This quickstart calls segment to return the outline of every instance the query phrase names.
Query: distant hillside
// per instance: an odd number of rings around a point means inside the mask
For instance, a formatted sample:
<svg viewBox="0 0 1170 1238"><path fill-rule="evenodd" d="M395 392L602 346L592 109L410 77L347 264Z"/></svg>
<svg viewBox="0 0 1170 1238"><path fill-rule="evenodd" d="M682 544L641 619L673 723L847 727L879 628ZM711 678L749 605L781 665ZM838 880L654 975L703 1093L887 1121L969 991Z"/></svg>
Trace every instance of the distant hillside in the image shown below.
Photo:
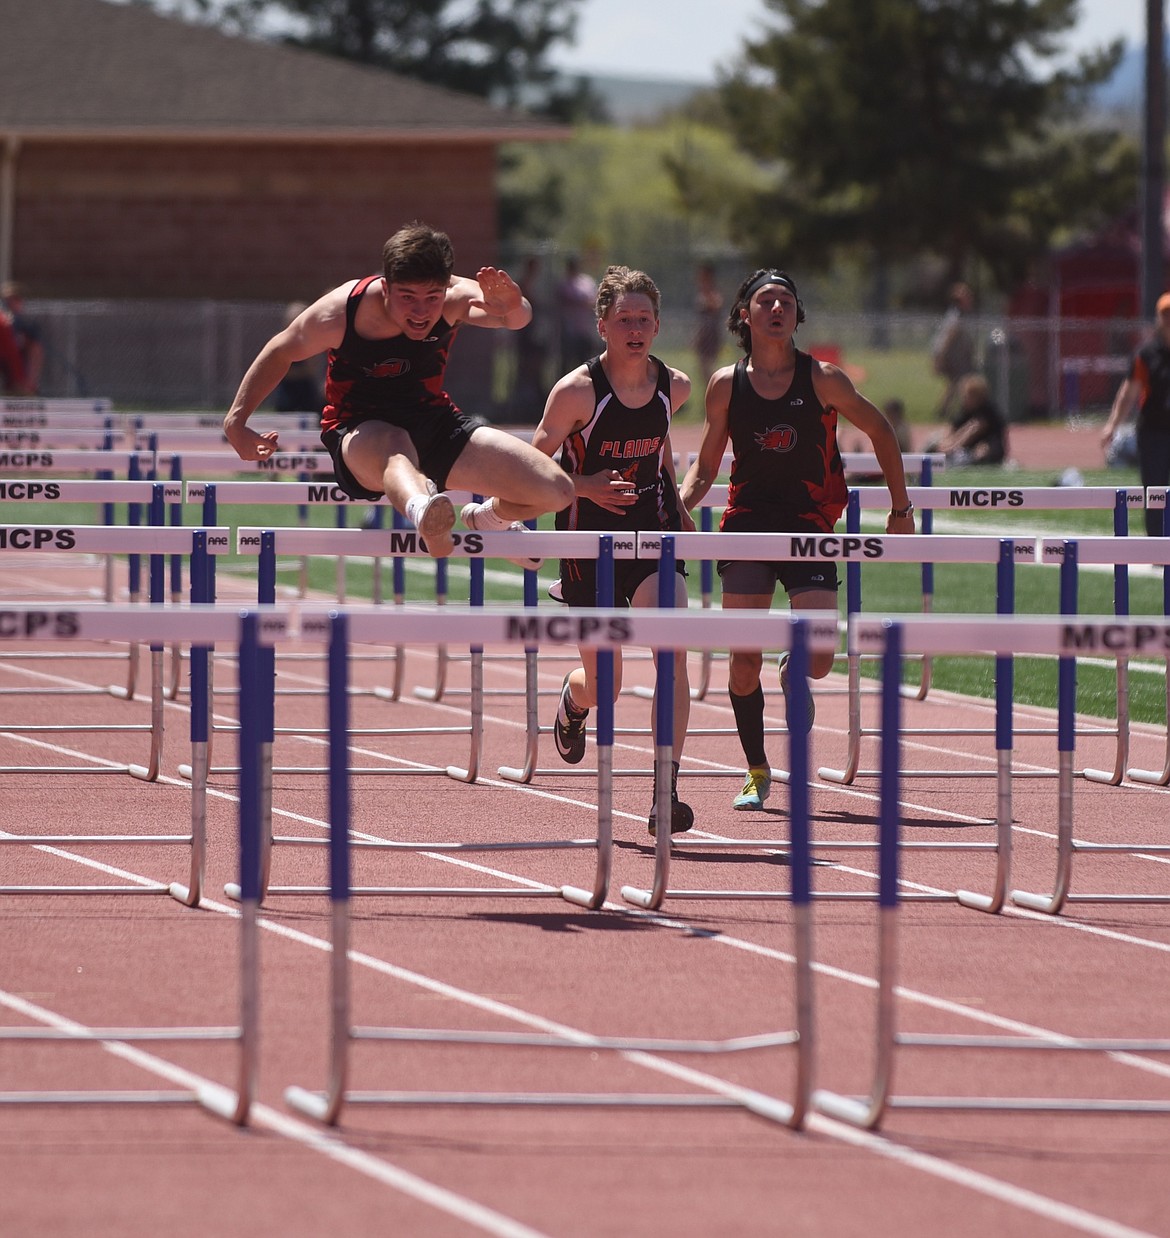
<svg viewBox="0 0 1170 1238"><path fill-rule="evenodd" d="M678 79L638 79L613 75L587 74L587 78L596 95L603 101L612 120L619 125L637 124L654 120L665 110L681 105L697 92L711 88L710 84L699 81Z"/></svg>
<svg viewBox="0 0 1170 1238"><path fill-rule="evenodd" d="M1143 98L1145 65L1145 44L1128 49L1112 78L1097 89L1095 97L1098 106L1106 109L1140 113ZM1166 45L1170 50L1170 37Z"/></svg>
<svg viewBox="0 0 1170 1238"><path fill-rule="evenodd" d="M712 87L711 83L681 79L644 79L602 74L585 74L594 90L605 103L614 123L621 125L642 123L655 120L663 111L683 104L695 93ZM1094 106L1103 111L1140 116L1144 83L1144 45L1129 48L1112 77L1095 91L1093 97Z"/></svg>

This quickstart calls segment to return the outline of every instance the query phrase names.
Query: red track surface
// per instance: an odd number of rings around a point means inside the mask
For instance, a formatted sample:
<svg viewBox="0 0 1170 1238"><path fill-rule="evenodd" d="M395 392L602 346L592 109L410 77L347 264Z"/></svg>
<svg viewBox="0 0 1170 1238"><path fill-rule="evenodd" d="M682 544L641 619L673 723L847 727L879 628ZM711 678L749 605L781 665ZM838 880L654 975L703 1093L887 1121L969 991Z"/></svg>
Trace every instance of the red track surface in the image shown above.
<svg viewBox="0 0 1170 1238"><path fill-rule="evenodd" d="M641 1235L799 1235L1170 1234L1170 1116L892 1111L876 1135L815 1115L801 1133L741 1111L346 1107L336 1132L294 1114L283 1099L289 1084L322 1090L328 1070L330 916L324 897L272 895L262 910L259 1090L249 1127L240 1130L193 1107L23 1106L2 1109L0 1234L132 1238L150 1234ZM607 908L591 913L556 899L355 897L352 1013L357 1024L719 1039L793 1027L790 903L668 900L657 914L621 902L621 886L649 884L654 857L645 824L651 781L641 776L615 779L615 867ZM899 1030L1040 1036L1167 1036L1170 916L1165 905L1075 903L1058 918L1012 909L991 917L946 900L901 908ZM238 919L222 888L235 874L235 776L212 775L208 903L193 911L164 896L0 895L7 963L0 986L0 1023L111 1026L233 1025L237 1018ZM480 780L469 786L436 773L355 778L353 828L373 838L443 840L589 837L596 818L596 780L560 765L548 736L541 737L541 775L523 787L495 775L523 758L523 709L521 664L487 662L486 742ZM350 1088L695 1092L742 1086L786 1100L793 1092L793 1049L709 1058L465 1046L357 1045L351 1055ZM164 780L150 785L122 775L0 774L0 827L8 832L180 833L189 818L189 790L175 770L188 756L184 702L168 704ZM895 1094L1170 1098L1170 1059L902 1047L896 1056ZM814 903L815 1085L854 1095L868 1090L874 1045L876 911L871 901ZM0 1043L0 1088L186 1088L195 1077L235 1086L234 1046L148 1044L135 1049ZM742 767L719 661L708 697L692 707L692 727L728 730L689 739L681 784L702 837L784 838L788 795L778 783L763 814L730 811ZM358 857L355 884L590 884L590 852ZM185 880L184 853L171 846L3 848L5 884ZM995 778L908 778L902 786L906 840L991 841ZM1075 783L1077 837L1097 841L1165 842L1166 789ZM435 683L434 650L410 649L405 700L355 699L354 727L466 727L466 665L452 666L449 695L430 704L409 689ZM1016 779L1013 887L1047 892L1055 866L1056 779ZM670 869L673 888L787 889L782 853L687 852L680 844ZM59 751L123 763L145 759L142 734L0 734L3 765L74 763ZM148 705L100 696L0 697L1 723L148 721ZM878 783L863 777L850 788L815 782L814 839L873 842ZM469 739L460 733L354 737L355 763L392 768L466 762ZM1165 858L1077 856L1073 892L1166 892ZM281 695L276 765L322 766L324 707L319 696ZM986 889L992 860L984 854L912 851L902 861L907 890ZM325 778L287 772L274 777L274 833L325 837ZM906 742L906 766L994 772L992 737L938 734ZM0 689L111 682L117 666L4 659ZM841 676L819 688L814 765L843 764L846 704ZM990 705L936 695L904 707L907 727L991 727ZM819 850L816 891L875 890L876 854ZM324 884L324 848L276 843L273 884ZM1016 746L1016 769L1055 772L1055 738L1029 735ZM645 771L653 759L648 735L619 735L615 764ZM550 722L565 662L541 657L541 722ZM1164 735L1137 727L1131 765L1161 767ZM320 687L320 664L282 661L280 689ZM1112 766L1110 739L1079 740L1076 765ZM647 727L650 703L623 695L618 726ZM355 683L388 678L385 665L355 662ZM649 663L629 661L625 685L650 682ZM782 699L769 680L769 725L782 724ZM235 744L220 734L214 758L231 763ZM235 718L234 696L216 700L220 722ZM775 766L787 763L782 735L769 752Z"/></svg>

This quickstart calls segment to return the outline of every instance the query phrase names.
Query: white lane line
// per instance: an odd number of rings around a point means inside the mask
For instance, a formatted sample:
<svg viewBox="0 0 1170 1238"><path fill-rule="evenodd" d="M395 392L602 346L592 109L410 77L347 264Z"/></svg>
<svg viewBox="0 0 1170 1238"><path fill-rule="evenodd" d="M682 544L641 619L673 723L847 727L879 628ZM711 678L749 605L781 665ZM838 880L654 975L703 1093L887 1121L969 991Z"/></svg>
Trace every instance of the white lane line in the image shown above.
<svg viewBox="0 0 1170 1238"><path fill-rule="evenodd" d="M865 1147L874 1142L873 1150L935 1175L1001 1199L1048 1218L1057 1219L1100 1238L1153 1238L1111 1221L983 1175L954 1166L923 1153L911 1152L877 1134L859 1131L814 1114L813 1122L827 1133ZM574 1029L562 1029L538 1016L462 991L365 955L350 953L354 962L428 989L438 984L447 996L532 1026L559 1029L562 1034L589 1035ZM1061 1034L1020 1024L910 990L899 990L899 996L966 1017L1060 1042ZM792 956L731 937L702 933L704 938L767 957L792 963ZM262 920L264 928L322 950L331 950L329 942ZM716 1077L692 1072L687 1077L704 1080L703 1086L729 1095L744 1094L742 1090ZM817 971L872 989L874 980L824 965L813 965ZM645 1054L627 1055L652 1069L669 1074L686 1069ZM692 931L691 925L609 904L610 909ZM487 781L487 785L502 787L565 802L563 797L518 784ZM527 879L459 861L463 865L527 884ZM239 913L235 909L205 901L204 907L234 915ZM1047 923L1076 928L1065 921L1035 916ZM449 862L455 858L437 854L437 858ZM236 797L219 792L224 799L232 800ZM298 814L280 814L308 820ZM861 798L875 798L855 791Z"/></svg>
<svg viewBox="0 0 1170 1238"><path fill-rule="evenodd" d="M321 1127L313 1126L257 1102L250 1108L250 1124L263 1127L284 1138L332 1160L498 1238L548 1238L539 1231L381 1159L346 1145L340 1136ZM119 1042L99 1042L104 1051L185 1090L208 1088L222 1091L224 1086L137 1047ZM73 1033L90 1032L88 1027L0 989L0 1004L31 1020L59 1030Z"/></svg>

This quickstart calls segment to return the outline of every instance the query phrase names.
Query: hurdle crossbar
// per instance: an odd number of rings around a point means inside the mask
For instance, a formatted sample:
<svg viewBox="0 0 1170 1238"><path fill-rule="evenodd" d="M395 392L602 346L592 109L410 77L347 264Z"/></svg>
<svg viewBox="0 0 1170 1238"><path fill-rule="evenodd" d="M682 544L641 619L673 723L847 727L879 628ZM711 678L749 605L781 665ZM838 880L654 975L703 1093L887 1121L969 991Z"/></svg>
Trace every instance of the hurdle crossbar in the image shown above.
<svg viewBox="0 0 1170 1238"><path fill-rule="evenodd" d="M262 639L273 639L283 631L287 619L281 615L234 614L194 608L183 613L151 614L132 609L57 612L55 639L113 639L120 628L139 626L148 640L199 641L211 637L231 640L239 645L242 674L250 686L241 740L244 755L238 821L240 882L242 893L238 963L239 987L239 1021L236 1026L136 1027L85 1027L75 1024L44 1029L25 1026L0 1028L0 1042L93 1044L115 1053L117 1046L140 1043L192 1043L225 1042L238 1047L238 1061L235 1088L214 1083L176 1091L130 1090L33 1090L0 1092L0 1105L118 1105L195 1104L237 1125L246 1125L256 1090L258 1050L259 978L258 902L260 744L256 701L263 688L257 655ZM46 612L26 611L26 627L36 627L32 617ZM193 738L196 730L196 711L192 711ZM45 838L31 838L33 844L45 843Z"/></svg>
<svg viewBox="0 0 1170 1238"><path fill-rule="evenodd" d="M1159 844L1082 844L1074 838L1073 806L1076 690L1076 656L1091 651L1125 656L1170 650L1170 617L1086 616L1068 614L1058 617L1006 616L973 632L969 618L957 616L897 616L903 647L918 652L948 653L1041 654L1059 658L1057 718L1057 861L1052 893L1044 895L1013 889L1008 896L1014 904L1055 915L1070 901L1101 903L1160 903L1170 901L1170 894L1070 894L1073 854L1128 853L1151 855L1170 853L1170 847ZM859 618L851 625L850 642L869 652L882 648L893 619ZM1075 556L1079 543L1065 543L1065 555Z"/></svg>
<svg viewBox="0 0 1170 1238"><path fill-rule="evenodd" d="M813 1030L807 899L801 902L802 879L793 873L797 925L796 1029L720 1041L596 1036L573 1032L536 1034L354 1026L350 1011L350 899L357 891L350 886L351 838L348 757L346 751L346 655L350 641L372 635L383 640L386 627L429 622L431 638L457 639L470 618L483 640L519 643L541 638L555 644L583 643L598 647L599 677L610 690L599 699L598 746L612 750L612 650L628 641L638 643L639 630L655 627L654 645L665 647L682 639L683 629L676 612L576 611L567 631L563 621L534 633L530 614L412 616L384 612L302 614L302 634L329 632L331 673L330 884L332 943L330 984L331 1040L329 1082L323 1093L292 1086L284 1092L288 1105L332 1126L337 1123L345 1104L406 1105L724 1108L743 1109L794 1128L802 1126L807 1108ZM357 1042L406 1042L611 1051L627 1054L687 1053L724 1054L792 1046L797 1052L797 1076L792 1103L744 1089L690 1094L523 1092L354 1091L348 1087L350 1047ZM610 797L609 760L599 756L598 865L592 892L566 886L543 891L596 910L603 905L608 874ZM669 853L669 830L659 836L659 850ZM435 892L466 896L467 889L457 888ZM425 851L434 845L420 843L407 845ZM801 871L808 882L807 854ZM409 890L380 890L386 894L414 892ZM530 896L530 890L505 892Z"/></svg>
<svg viewBox="0 0 1170 1238"><path fill-rule="evenodd" d="M163 558L164 554L189 554L193 602L203 602L210 555L224 552L230 545L230 531L225 528L201 529L161 526L118 528L103 526L53 525L0 526L0 557L33 553L70 554L147 554L151 556L151 602L163 602ZM0 766L0 773L83 773L122 772L147 781L156 780L160 768L164 730L163 723L164 680L161 643L151 642L151 720L149 724L5 724L5 732L27 734L92 732L149 733L151 750L145 765L131 763L124 766ZM115 685L106 690L112 695L133 699L133 678L125 690ZM137 643L131 636L110 634L109 640L128 640L133 648ZM138 607L144 613L152 613L144 607Z"/></svg>
<svg viewBox="0 0 1170 1238"><path fill-rule="evenodd" d="M1132 565L1161 566L1163 577L1163 615L1170 615L1170 547L1165 538L1142 536L1122 539L1079 537L1072 541L1055 538L1041 540L1039 551L1042 561L1059 564L1062 572L1062 594L1069 599L1065 611L1074 612L1079 564L1113 565L1118 576L1115 590L1123 605L1114 609L1128 613L1128 594L1124 572ZM1167 729L1163 768L1159 771L1127 768L1128 748L1128 731L1124 748L1119 740L1117 757L1112 771L1088 769L1081 772L1091 780L1119 784L1124 774L1135 782L1159 785L1170 784L1170 675L1167 680ZM1123 718L1128 722L1128 656L1121 654L1116 658L1119 669L1119 731ZM1157 507L1164 504L1153 499L1151 505Z"/></svg>
<svg viewBox="0 0 1170 1238"><path fill-rule="evenodd" d="M0 649L49 644L65 647L76 642L122 640L132 637L156 644L166 640L190 644L193 682L189 722L193 774L190 829L184 834L0 834L0 845L29 847L160 845L188 848L188 874L185 883L0 886L0 894L168 894L190 906L199 904L204 883L206 847L207 732L209 711L205 688L205 664L209 649L217 640L236 644L239 628L239 613L195 603L189 606L162 609L81 605L72 607L23 605L5 612L6 619L0 634ZM262 634L269 641L285 630L287 620L283 615L265 616ZM108 772L105 767L78 767L79 772Z"/></svg>
<svg viewBox="0 0 1170 1238"><path fill-rule="evenodd" d="M962 625L949 617L927 616L915 619L864 621L864 642L873 650L880 648L883 661L880 846L876 1040L869 1092L863 1096L847 1096L820 1088L812 1094L814 1110L865 1129L877 1129L888 1110L1137 1114L1170 1113L1170 1101L1072 1097L1010 1096L898 1096L893 1090L895 1060L899 1047L1093 1053L1162 1054L1170 1052L1170 1039L923 1035L897 1032L898 934L897 914L903 896L900 887L900 693L890 686L900 684L903 651L961 652ZM1067 619L1008 619L995 627L995 638L987 652L1061 652L1075 640L1075 630ZM1116 619L1077 620L1112 633L1117 627ZM1162 624L1163 636L1170 636L1170 625ZM1137 631L1125 624L1133 640Z"/></svg>

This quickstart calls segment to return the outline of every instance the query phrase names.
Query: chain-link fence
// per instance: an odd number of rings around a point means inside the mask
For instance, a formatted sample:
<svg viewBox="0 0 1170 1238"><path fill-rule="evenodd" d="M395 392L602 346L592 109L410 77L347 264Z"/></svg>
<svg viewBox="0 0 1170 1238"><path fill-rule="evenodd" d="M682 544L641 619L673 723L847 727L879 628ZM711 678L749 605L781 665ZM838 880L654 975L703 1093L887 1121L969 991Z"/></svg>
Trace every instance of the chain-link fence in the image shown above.
<svg viewBox="0 0 1170 1238"><path fill-rule="evenodd" d="M46 357L40 394L53 397L109 397L119 409L226 409L248 365L267 339L284 324L283 303L181 302L29 302L27 312L40 323ZM988 376L995 398L1012 421L1072 416L1106 410L1148 325L1142 320L1081 320L980 316L971 320L979 367ZM496 421L536 422L548 387L561 373L552 280L546 274L535 291L534 339L541 353L539 393L516 389L516 336L510 332L462 331L448 369L449 389L463 408ZM800 345L830 359L836 356L871 377L892 367L910 388L915 382L937 392L929 354L939 318L928 314L811 314L800 335ZM655 352L695 375L693 344L698 321L689 288L681 279L679 288L663 289L665 310ZM722 361L737 356L729 340Z"/></svg>

